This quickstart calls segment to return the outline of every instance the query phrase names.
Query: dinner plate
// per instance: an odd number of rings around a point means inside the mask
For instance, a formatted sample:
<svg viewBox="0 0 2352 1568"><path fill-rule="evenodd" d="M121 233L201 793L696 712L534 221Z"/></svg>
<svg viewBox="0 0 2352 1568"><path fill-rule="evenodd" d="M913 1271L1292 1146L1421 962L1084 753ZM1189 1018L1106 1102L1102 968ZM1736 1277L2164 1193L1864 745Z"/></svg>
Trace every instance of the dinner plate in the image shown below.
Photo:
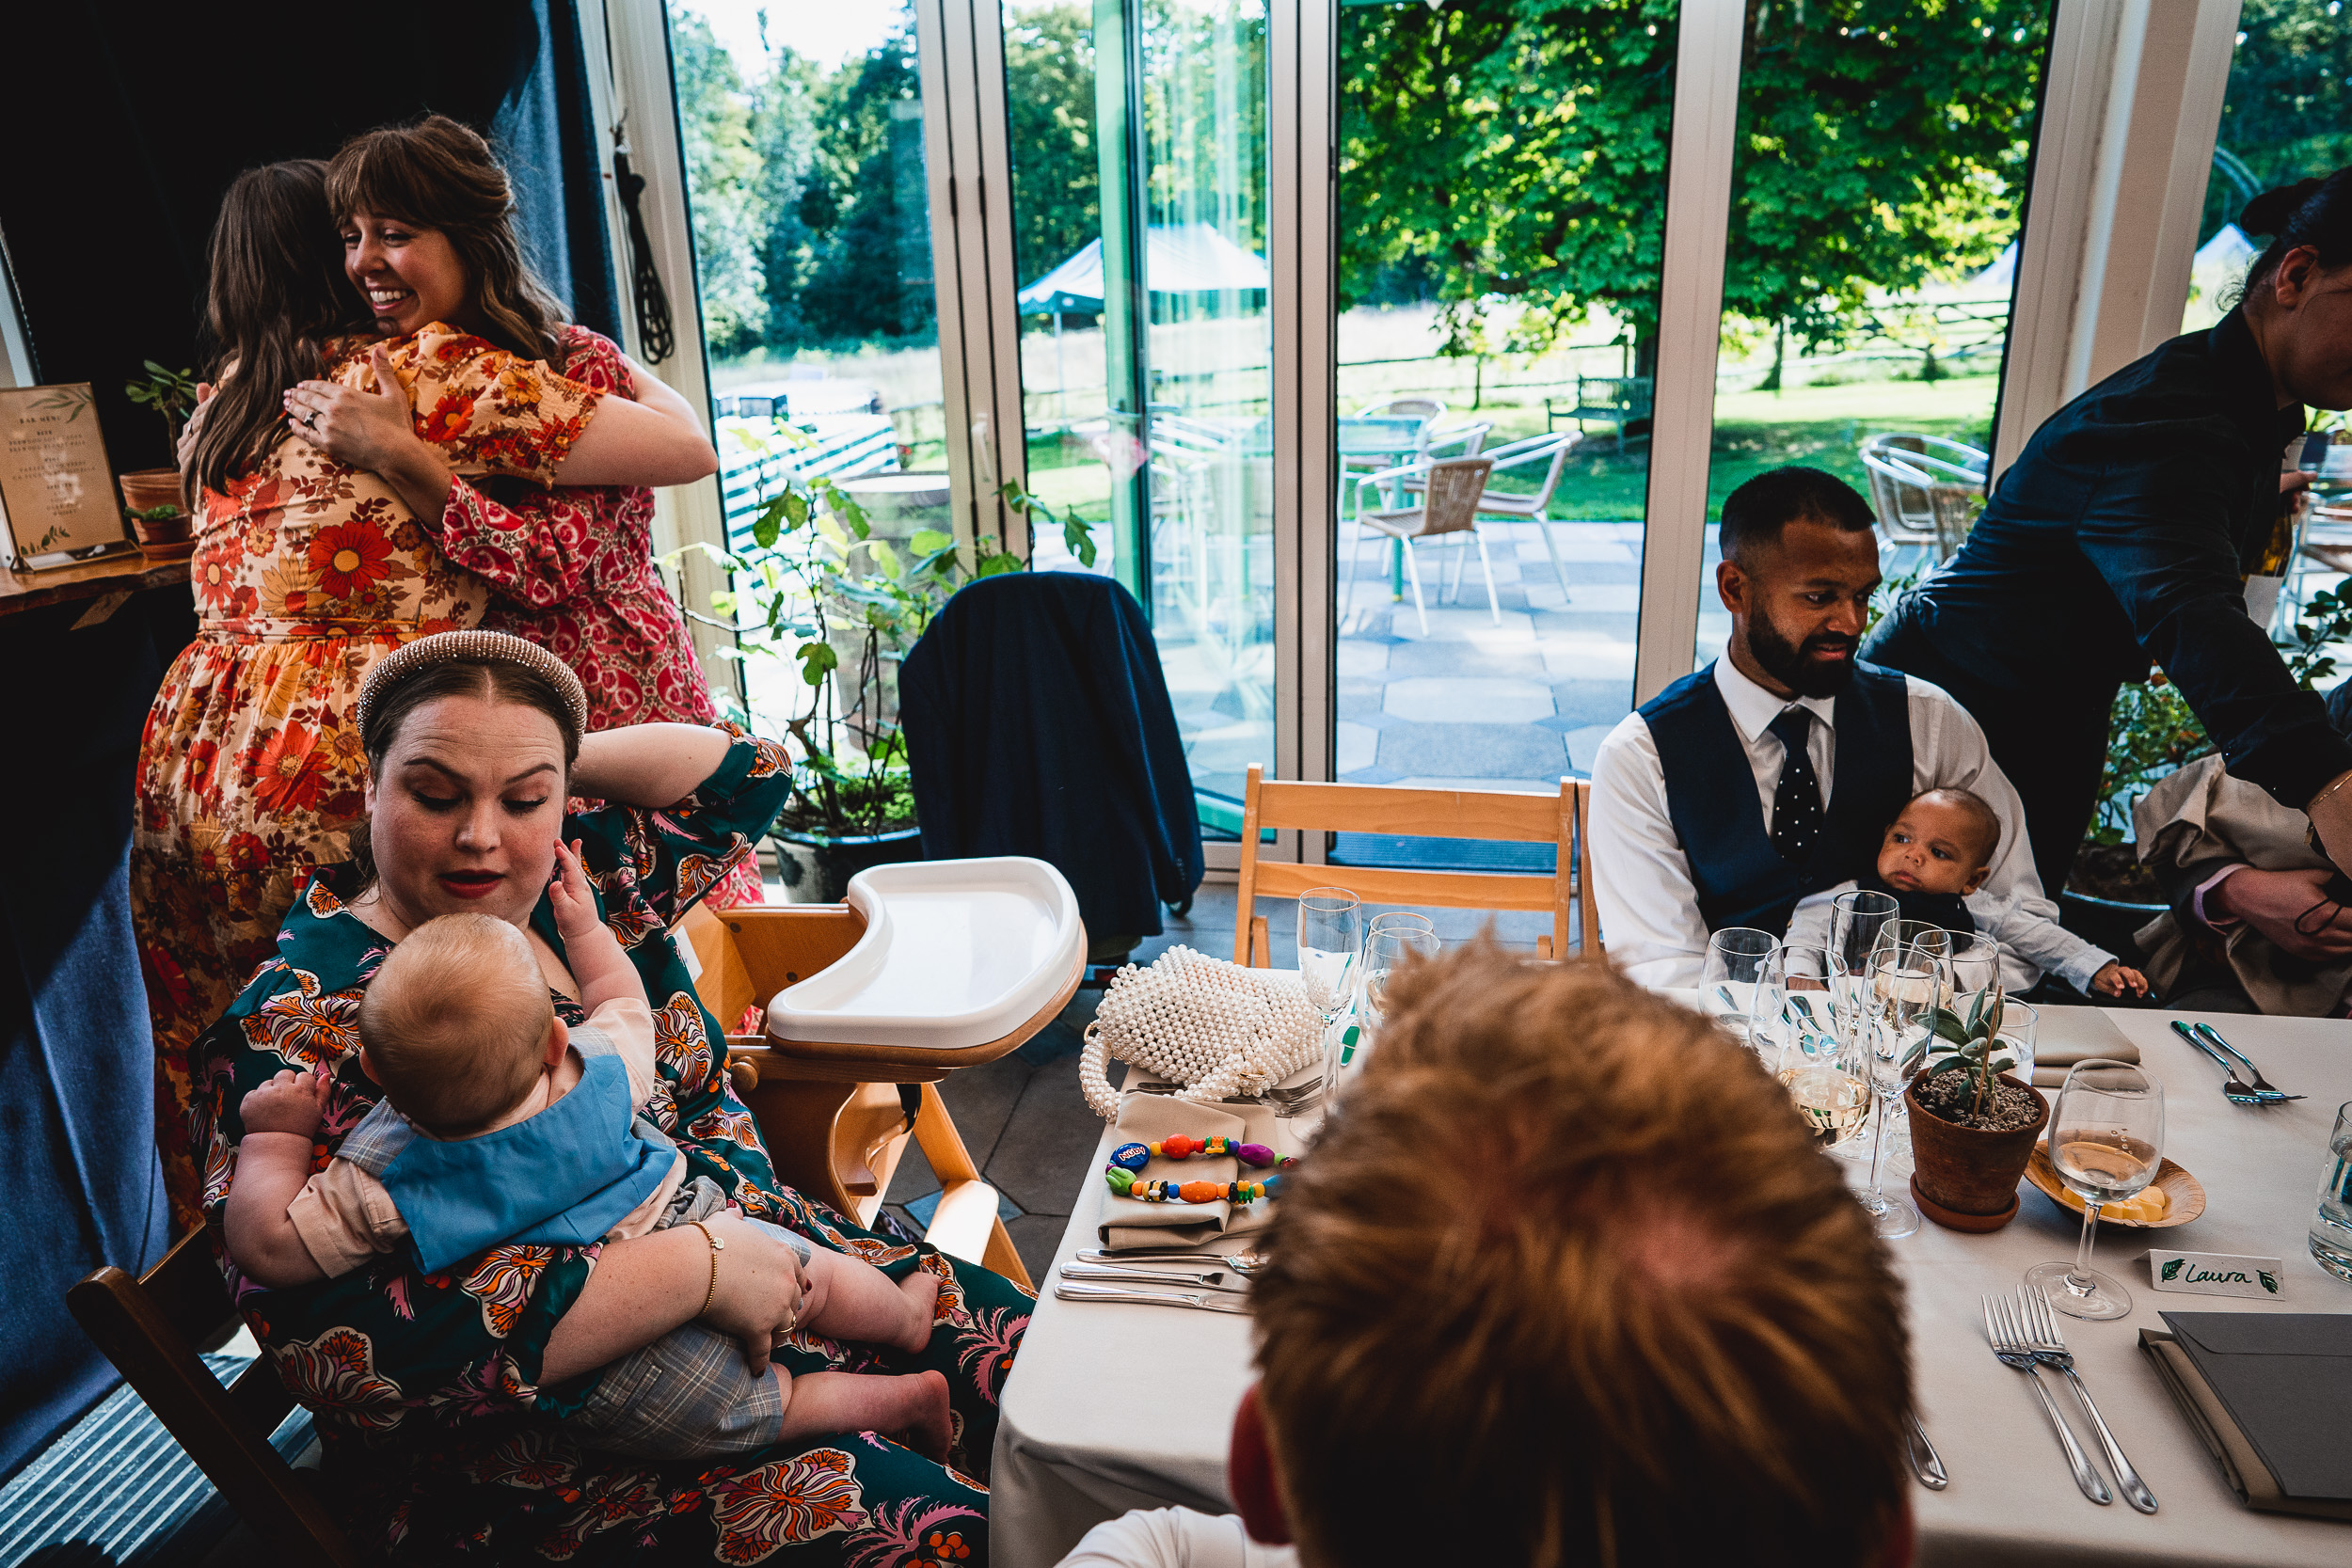
<svg viewBox="0 0 2352 1568"><path fill-rule="evenodd" d="M2206 1206L2205 1191L2198 1180L2169 1158L2164 1158L2153 1185L2164 1191L2169 1204L2165 1218L2149 1223L2118 1216L2111 1208L2102 1208L2100 1225L2114 1225L2131 1228L2167 1228L2185 1224L2201 1215ZM2026 1176L2039 1190L2077 1215L2084 1212L2084 1200L2060 1181L2042 1144L2033 1148Z"/></svg>

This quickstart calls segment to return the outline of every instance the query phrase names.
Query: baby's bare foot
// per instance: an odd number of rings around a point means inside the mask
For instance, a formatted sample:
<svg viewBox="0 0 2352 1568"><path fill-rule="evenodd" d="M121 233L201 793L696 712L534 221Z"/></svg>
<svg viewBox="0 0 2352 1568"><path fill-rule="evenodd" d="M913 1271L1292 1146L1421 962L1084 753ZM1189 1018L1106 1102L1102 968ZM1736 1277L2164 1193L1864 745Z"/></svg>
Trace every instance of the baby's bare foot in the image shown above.
<svg viewBox="0 0 2352 1568"><path fill-rule="evenodd" d="M895 1348L918 1353L929 1347L933 1327L941 1282L937 1275L919 1268L898 1283L898 1288L910 1305L907 1336L894 1342Z"/></svg>
<svg viewBox="0 0 2352 1568"><path fill-rule="evenodd" d="M904 1377L909 1398L909 1419L901 1439L906 1446L935 1463L946 1464L952 1436L947 1379L938 1370L928 1370Z"/></svg>

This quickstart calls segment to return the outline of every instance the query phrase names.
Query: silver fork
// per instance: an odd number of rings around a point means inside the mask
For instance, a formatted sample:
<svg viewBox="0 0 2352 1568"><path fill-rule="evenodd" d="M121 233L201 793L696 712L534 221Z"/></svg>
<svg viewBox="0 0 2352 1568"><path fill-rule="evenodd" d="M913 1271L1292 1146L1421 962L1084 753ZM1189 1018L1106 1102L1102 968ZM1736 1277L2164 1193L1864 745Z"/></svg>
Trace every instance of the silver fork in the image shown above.
<svg viewBox="0 0 2352 1568"><path fill-rule="evenodd" d="M1075 1255L1076 1261L1115 1266L1140 1264L1197 1265L1205 1266L1221 1265L1242 1275L1247 1275L1264 1269L1267 1259L1262 1255L1247 1253L1221 1254L1191 1249L1149 1249L1119 1251L1104 1249L1083 1249Z"/></svg>
<svg viewBox="0 0 2352 1568"><path fill-rule="evenodd" d="M2051 1425L2060 1442L2078 1488L2094 1503L2111 1505L2112 1494L2066 1425L2054 1400L2039 1376L2038 1364L2014 1326L2010 1303L2004 1298L1983 1297L1982 1306L1986 1331L1994 1355L2004 1364L2026 1373L2041 1400Z"/></svg>
<svg viewBox="0 0 2352 1568"><path fill-rule="evenodd" d="M2265 1103L2260 1095L2237 1077L2236 1068L2208 1046L2185 1021L2172 1020L2170 1025L2175 1033L2195 1049L2224 1069L2227 1078L2222 1087L2225 1097L2234 1103L2245 1105L2260 1105Z"/></svg>
<svg viewBox="0 0 2352 1568"><path fill-rule="evenodd" d="M2082 1408L2092 1424L2117 1482L2126 1500L2138 1512L2153 1514L2157 1510L2156 1499L2137 1472L2095 1406L2086 1384L2074 1370L2073 1356L2066 1350L2055 1314L2043 1293L2029 1287L2021 1290L2018 1296L2026 1346L2038 1362L2056 1367L2065 1374Z"/></svg>
<svg viewBox="0 0 2352 1568"><path fill-rule="evenodd" d="M2200 1022L2193 1026L2201 1037L2243 1065L2252 1076L2252 1092L2265 1102L2273 1103L2303 1099L2302 1095L2289 1095L2270 1085L2249 1057L2233 1046L2209 1024Z"/></svg>

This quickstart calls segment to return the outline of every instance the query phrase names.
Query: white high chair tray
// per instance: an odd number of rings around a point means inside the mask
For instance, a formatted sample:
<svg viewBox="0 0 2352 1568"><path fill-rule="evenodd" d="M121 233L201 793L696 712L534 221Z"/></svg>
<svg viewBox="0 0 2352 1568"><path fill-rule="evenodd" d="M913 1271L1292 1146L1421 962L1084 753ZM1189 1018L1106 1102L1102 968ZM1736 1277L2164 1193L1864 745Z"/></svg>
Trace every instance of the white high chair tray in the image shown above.
<svg viewBox="0 0 2352 1568"><path fill-rule="evenodd" d="M848 884L847 901L866 922L863 935L841 959L777 993L767 1012L767 1031L783 1039L958 1050L1002 1038L1042 1009L1084 958L1086 938L1073 894L1058 871L1044 862L1021 856L887 864L858 872Z"/></svg>

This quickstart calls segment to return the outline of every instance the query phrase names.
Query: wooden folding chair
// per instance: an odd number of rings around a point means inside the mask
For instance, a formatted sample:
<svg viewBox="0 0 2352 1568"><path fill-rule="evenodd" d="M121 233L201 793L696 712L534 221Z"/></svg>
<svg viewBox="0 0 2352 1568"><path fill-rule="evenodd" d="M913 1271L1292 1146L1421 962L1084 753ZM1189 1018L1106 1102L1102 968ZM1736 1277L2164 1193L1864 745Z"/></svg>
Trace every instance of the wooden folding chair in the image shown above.
<svg viewBox="0 0 2352 1568"><path fill-rule="evenodd" d="M1052 1022L1075 990L1084 970L1083 947L1063 986L1037 1014L998 1040L941 1050L784 1040L770 1035L729 1035L730 1069L759 1127L780 1180L870 1227L911 1134L944 1189L925 1238L940 1250L983 1265L1027 1285L1031 1282L999 1218L995 1191L982 1180L935 1086L953 1069L986 1064L1020 1046ZM691 948L699 968L695 989L714 1016L729 1022L847 955L866 925L846 904L691 910L674 932Z"/></svg>
<svg viewBox="0 0 2352 1568"><path fill-rule="evenodd" d="M1417 789L1264 780L1262 765L1252 764L1247 777L1233 961L1256 967L1272 967L1266 920L1253 911L1258 896L1294 898L1317 886L1343 887L1367 903L1495 910L1550 911L1553 931L1537 942L1538 956L1550 958L1567 954L1571 899L1581 919L1581 952L1600 953L1597 911L1587 869L1585 844L1590 784L1563 777L1557 795ZM1269 829L1554 844L1555 870L1548 874L1439 871L1300 863L1260 860L1261 831Z"/></svg>
<svg viewBox="0 0 2352 1568"><path fill-rule="evenodd" d="M109 1265L94 1272L67 1291L67 1303L73 1317L267 1549L268 1561L348 1567L361 1561L319 1499L267 1440L294 1405L267 1354L251 1362L226 1388L205 1366L195 1349L230 1319L233 1309L204 1231L182 1239L142 1277Z"/></svg>

